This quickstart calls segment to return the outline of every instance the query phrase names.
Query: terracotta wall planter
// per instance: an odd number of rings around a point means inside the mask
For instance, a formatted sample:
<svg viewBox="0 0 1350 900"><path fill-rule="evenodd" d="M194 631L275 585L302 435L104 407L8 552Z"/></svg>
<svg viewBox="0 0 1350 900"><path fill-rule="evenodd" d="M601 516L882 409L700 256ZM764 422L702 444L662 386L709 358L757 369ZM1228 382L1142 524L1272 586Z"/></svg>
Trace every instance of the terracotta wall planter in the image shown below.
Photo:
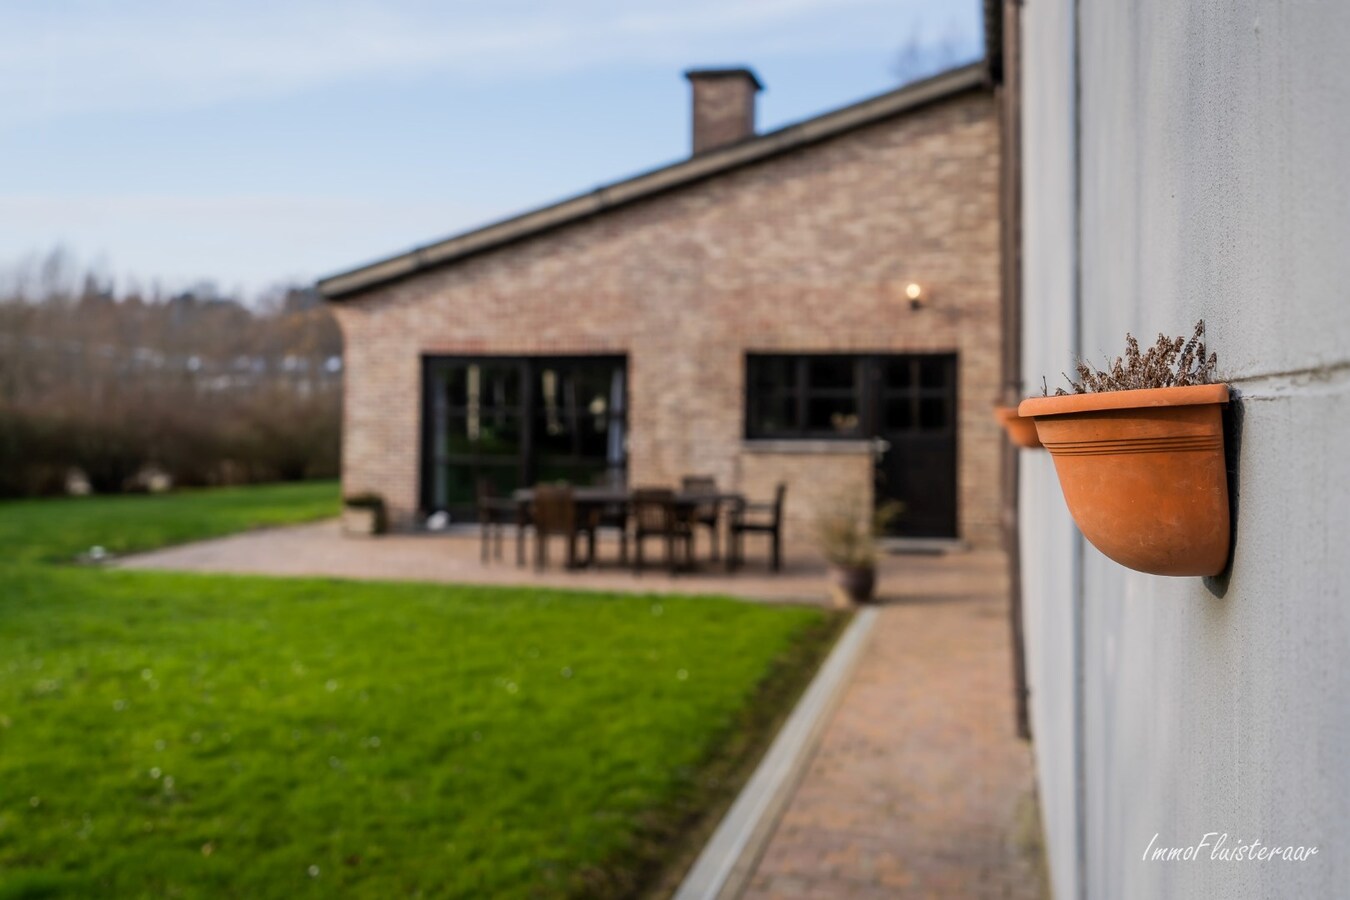
<svg viewBox="0 0 1350 900"><path fill-rule="evenodd" d="M1151 574L1181 576L1216 575L1226 566L1230 537L1229 506L1221 410L1229 397L1227 385L1194 386L1035 398L1023 401L1017 409L1021 416L1034 418L1040 440L1052 456L1068 508L1083 535L1106 556L1127 567Z"/></svg>
<svg viewBox="0 0 1350 900"><path fill-rule="evenodd" d="M1008 407L1000 406L995 408L995 417L1007 434L1011 442L1016 446L1029 449L1042 447L1033 419L1020 417L1017 407Z"/></svg>

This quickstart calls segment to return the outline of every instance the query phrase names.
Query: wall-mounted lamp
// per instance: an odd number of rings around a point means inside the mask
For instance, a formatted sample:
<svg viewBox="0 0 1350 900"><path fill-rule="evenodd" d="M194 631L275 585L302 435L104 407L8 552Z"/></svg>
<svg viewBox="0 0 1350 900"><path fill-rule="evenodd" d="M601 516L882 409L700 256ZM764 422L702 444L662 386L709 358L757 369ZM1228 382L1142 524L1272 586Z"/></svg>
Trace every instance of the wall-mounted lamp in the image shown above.
<svg viewBox="0 0 1350 900"><path fill-rule="evenodd" d="M923 288L918 283L910 282L905 289L905 293L910 303L911 309L920 309L924 304Z"/></svg>

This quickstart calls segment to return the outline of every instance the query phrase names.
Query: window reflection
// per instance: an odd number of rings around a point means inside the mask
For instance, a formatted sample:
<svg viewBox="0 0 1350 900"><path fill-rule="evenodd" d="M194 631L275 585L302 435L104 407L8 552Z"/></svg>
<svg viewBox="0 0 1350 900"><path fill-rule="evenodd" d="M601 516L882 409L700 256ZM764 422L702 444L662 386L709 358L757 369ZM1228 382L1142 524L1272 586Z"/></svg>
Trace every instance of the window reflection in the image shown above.
<svg viewBox="0 0 1350 900"><path fill-rule="evenodd" d="M424 503L426 510L449 509L465 514L472 510L479 483L487 484L498 496L539 480L566 480L579 485L601 482L621 484L626 480L625 361L622 357L580 357L544 359L521 358L484 360L444 358L427 360Z"/></svg>
<svg viewBox="0 0 1350 900"><path fill-rule="evenodd" d="M750 438L856 438L905 432L942 432L954 428L955 358L952 354L881 355L810 355L796 356L748 354L746 360L746 432Z"/></svg>

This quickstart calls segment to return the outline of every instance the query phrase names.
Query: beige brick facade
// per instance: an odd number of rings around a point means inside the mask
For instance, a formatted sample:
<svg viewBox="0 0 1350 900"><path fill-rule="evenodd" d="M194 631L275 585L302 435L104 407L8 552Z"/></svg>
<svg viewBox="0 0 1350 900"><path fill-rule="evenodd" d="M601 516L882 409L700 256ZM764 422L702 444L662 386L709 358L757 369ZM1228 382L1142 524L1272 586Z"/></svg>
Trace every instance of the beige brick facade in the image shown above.
<svg viewBox="0 0 1350 900"><path fill-rule="evenodd" d="M396 527L412 526L418 513L422 356L430 354L627 354L629 370L629 479L632 484L673 483L685 473L711 473L723 484L767 500L777 479L788 481L789 539L805 537L815 508L843 490L872 491L870 449L860 442L811 453L812 444L760 446L744 439L746 352L956 352L959 358L959 533L974 545L993 546L999 541L998 492L1000 435L989 411L999 391L999 242L997 113L991 94L975 89L887 119L378 287L334 304L346 341L343 491L383 494ZM903 294L909 281L923 284L927 305L914 311Z"/></svg>

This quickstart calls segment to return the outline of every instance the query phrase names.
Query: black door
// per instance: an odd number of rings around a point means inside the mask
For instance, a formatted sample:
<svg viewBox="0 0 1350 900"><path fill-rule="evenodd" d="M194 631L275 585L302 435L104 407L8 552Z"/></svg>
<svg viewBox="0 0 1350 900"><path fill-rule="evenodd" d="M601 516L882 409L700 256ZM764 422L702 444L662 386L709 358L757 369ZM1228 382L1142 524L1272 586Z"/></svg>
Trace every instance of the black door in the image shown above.
<svg viewBox="0 0 1350 900"><path fill-rule="evenodd" d="M882 357L874 372L875 432L879 440L875 473L877 502L898 501L903 509L886 527L890 535L908 537L957 537L957 496L956 357L953 353Z"/></svg>

